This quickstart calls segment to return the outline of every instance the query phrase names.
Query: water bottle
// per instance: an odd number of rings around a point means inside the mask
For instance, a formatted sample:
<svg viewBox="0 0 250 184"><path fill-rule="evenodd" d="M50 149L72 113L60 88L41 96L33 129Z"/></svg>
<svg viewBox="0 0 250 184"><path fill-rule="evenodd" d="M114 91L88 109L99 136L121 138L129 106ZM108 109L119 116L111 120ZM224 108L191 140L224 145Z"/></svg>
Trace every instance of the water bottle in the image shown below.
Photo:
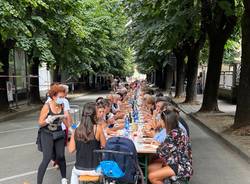
<svg viewBox="0 0 250 184"><path fill-rule="evenodd" d="M71 127L74 131L78 126L78 124L77 123L73 123L71 126Z"/></svg>
<svg viewBox="0 0 250 184"><path fill-rule="evenodd" d="M139 120L139 111L137 109L136 114L136 121L138 124Z"/></svg>
<svg viewBox="0 0 250 184"><path fill-rule="evenodd" d="M130 125L129 118L127 115L125 119L124 132L124 136L127 137L129 136L129 131Z"/></svg>
<svg viewBox="0 0 250 184"><path fill-rule="evenodd" d="M69 127L69 131L72 133L75 131L78 126L79 126L80 122L76 122L72 123L73 124Z"/></svg>
<svg viewBox="0 0 250 184"><path fill-rule="evenodd" d="M130 114L129 112L128 121L131 125L133 119L132 118L131 112Z"/></svg>

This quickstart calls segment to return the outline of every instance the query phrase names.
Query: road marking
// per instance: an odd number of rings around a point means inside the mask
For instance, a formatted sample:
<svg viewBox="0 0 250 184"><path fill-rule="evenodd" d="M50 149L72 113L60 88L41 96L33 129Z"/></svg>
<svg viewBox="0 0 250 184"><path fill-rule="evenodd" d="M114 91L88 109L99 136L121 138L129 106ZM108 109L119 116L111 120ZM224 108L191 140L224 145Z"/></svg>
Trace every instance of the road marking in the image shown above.
<svg viewBox="0 0 250 184"><path fill-rule="evenodd" d="M15 175L8 177L2 178L1 177L0 182L2 182L18 178L30 175L37 174L37 172L39 171L36 170L32 171L16 175ZM70 166L75 164L75 161L71 162L66 163L67 166ZM51 167L47 168L47 171L54 169L56 169L54 167Z"/></svg>
<svg viewBox="0 0 250 184"><path fill-rule="evenodd" d="M24 128L18 129L8 130L0 132L0 134L9 133L21 131L30 130L34 129L38 129L38 127L27 127L29 128Z"/></svg>
<svg viewBox="0 0 250 184"><path fill-rule="evenodd" d="M33 143L27 143L23 144L13 145L5 147L0 147L0 150L10 149L17 148L25 146L35 145L35 142L31 142Z"/></svg>

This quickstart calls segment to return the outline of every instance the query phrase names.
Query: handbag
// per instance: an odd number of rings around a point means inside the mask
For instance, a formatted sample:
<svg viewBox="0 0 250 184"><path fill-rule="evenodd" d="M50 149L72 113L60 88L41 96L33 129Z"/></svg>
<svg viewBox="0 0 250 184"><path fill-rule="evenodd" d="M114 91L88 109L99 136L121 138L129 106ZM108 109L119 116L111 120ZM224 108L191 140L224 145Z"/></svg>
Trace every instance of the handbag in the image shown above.
<svg viewBox="0 0 250 184"><path fill-rule="evenodd" d="M42 152L42 148L41 137L41 128L39 128L37 136L36 144L37 144L38 151Z"/></svg>
<svg viewBox="0 0 250 184"><path fill-rule="evenodd" d="M65 132L66 131L54 131L56 132L51 132L52 134L53 140L64 139L65 139L65 135L66 137Z"/></svg>

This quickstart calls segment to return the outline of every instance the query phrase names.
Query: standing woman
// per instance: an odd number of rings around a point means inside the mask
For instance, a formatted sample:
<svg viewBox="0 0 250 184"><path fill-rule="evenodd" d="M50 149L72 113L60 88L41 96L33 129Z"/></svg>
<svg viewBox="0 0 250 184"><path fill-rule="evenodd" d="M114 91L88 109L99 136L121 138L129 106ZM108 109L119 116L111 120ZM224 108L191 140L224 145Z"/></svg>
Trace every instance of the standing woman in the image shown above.
<svg viewBox="0 0 250 184"><path fill-rule="evenodd" d="M67 126L69 126L69 121L68 123L67 118L63 118L64 114L63 103L64 99L64 95L65 90L62 86L58 85L53 85L49 91L49 96L51 99L49 102L45 103L41 111L39 119L39 124L41 128L41 144L43 155L43 159L38 169L37 180L37 184L42 184L45 173L49 163L52 158L54 149L55 153L55 157L58 162L62 178L62 184L67 184L66 173L65 148L64 149L65 143L65 133L61 125L63 122ZM62 115L59 118L58 115Z"/></svg>

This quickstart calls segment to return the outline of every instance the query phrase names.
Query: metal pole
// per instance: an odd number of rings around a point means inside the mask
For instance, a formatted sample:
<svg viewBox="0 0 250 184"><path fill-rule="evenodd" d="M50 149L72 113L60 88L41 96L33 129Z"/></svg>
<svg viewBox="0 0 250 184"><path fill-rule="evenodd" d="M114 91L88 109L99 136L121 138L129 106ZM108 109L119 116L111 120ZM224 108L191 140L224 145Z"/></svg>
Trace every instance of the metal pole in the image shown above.
<svg viewBox="0 0 250 184"><path fill-rule="evenodd" d="M235 62L233 65L233 74L232 87L235 87L236 86L237 76L237 65Z"/></svg>
<svg viewBox="0 0 250 184"><path fill-rule="evenodd" d="M71 86L72 84L71 88L73 88L71 90L73 91L71 92L73 95L74 91L74 82L72 82Z"/></svg>
<svg viewBox="0 0 250 184"><path fill-rule="evenodd" d="M28 61L27 63L28 59L27 60L28 57L26 53L25 54L25 67L26 79L25 77L26 83L26 92L27 102L28 106L30 103L30 78L28 68Z"/></svg>
<svg viewBox="0 0 250 184"><path fill-rule="evenodd" d="M17 88L17 84L16 77L13 78L16 80L12 80L15 82L15 98L16 108L18 108L18 99ZM13 54L14 68L14 76L16 76L16 66L15 53L15 49L13 49Z"/></svg>

